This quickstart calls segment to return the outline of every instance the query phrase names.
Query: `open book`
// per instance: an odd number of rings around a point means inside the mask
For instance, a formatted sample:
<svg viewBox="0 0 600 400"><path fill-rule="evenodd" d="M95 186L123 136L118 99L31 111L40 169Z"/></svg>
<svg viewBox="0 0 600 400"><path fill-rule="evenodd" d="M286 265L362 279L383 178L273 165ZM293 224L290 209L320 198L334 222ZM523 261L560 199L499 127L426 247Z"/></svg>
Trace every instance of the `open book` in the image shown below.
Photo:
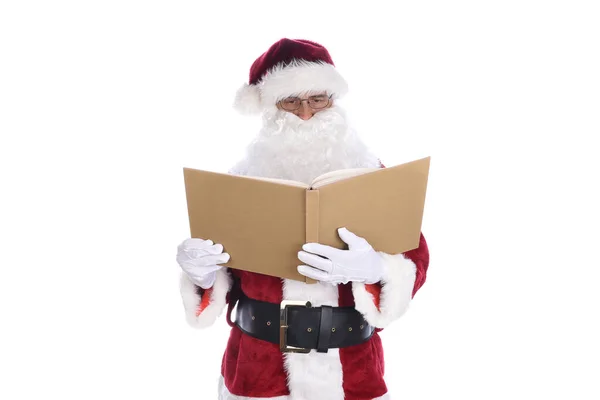
<svg viewBox="0 0 600 400"><path fill-rule="evenodd" d="M315 242L343 249L347 245L338 237L337 228L344 227L368 240L376 250L392 254L398 254L418 247L425 200L430 161L428 157L391 167L371 169L365 168L334 171L317 177L310 185L294 181L256 177L241 176L184 168L184 176L191 237L209 239L222 244L231 257L226 266L258 273L306 282L315 282L297 272L297 266L301 264L296 255L304 243Z"/></svg>

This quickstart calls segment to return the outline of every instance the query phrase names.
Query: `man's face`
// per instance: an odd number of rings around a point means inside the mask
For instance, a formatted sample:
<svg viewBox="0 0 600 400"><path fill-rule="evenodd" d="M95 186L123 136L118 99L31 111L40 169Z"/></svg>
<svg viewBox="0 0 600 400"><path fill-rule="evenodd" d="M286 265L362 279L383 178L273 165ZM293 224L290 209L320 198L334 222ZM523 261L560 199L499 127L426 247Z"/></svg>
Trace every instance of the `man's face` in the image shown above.
<svg viewBox="0 0 600 400"><path fill-rule="evenodd" d="M325 92L307 95L306 94L296 97L289 97L281 100L276 104L278 109L295 114L297 116L303 120L307 120L313 117L313 115L332 106L333 102L330 95Z"/></svg>

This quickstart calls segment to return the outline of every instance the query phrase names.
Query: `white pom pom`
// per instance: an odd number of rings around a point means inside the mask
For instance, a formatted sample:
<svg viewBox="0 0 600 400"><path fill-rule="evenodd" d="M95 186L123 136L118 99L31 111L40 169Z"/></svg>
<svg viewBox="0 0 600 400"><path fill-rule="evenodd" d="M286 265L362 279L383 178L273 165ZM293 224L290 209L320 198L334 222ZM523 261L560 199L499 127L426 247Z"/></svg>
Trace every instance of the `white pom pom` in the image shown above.
<svg viewBox="0 0 600 400"><path fill-rule="evenodd" d="M245 84L237 91L233 107L239 112L243 114L249 115L253 115L261 113L260 91L256 85L251 85Z"/></svg>

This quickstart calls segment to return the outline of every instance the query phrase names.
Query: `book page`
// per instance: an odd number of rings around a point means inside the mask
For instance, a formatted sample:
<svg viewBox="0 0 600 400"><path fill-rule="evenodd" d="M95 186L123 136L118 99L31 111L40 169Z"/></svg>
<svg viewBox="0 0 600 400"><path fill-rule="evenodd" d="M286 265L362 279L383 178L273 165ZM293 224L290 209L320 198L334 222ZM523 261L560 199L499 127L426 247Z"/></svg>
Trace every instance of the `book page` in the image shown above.
<svg viewBox="0 0 600 400"><path fill-rule="evenodd" d="M375 171L380 170L380 168L354 168L350 169L346 169L338 170L323 174L314 179L312 183L311 188L316 189L325 185L338 181L356 176Z"/></svg>
<svg viewBox="0 0 600 400"><path fill-rule="evenodd" d="M254 176L246 176L246 177L259 180L264 181L281 184L295 186L304 188L308 189L309 187L310 186L302 182L291 180L274 178L270 178Z"/></svg>

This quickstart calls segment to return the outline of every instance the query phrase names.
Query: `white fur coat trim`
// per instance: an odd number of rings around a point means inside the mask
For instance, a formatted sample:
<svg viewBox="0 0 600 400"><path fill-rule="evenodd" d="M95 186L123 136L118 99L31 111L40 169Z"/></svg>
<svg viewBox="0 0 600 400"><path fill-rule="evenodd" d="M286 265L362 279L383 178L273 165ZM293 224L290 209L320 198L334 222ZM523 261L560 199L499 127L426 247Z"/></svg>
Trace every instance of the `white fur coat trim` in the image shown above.
<svg viewBox="0 0 600 400"><path fill-rule="evenodd" d="M342 98L348 91L348 86L346 81L332 65L324 62L310 62L299 60L285 66L279 65L270 70L256 85L245 84L237 91L234 106L236 110L244 114L257 114L268 107L272 107L280 100L286 97L306 93L325 91L337 98Z"/></svg>
<svg viewBox="0 0 600 400"><path fill-rule="evenodd" d="M201 328L205 328L213 324L222 313L226 305L226 297L232 285L232 280L225 268L217 271L215 282L210 293L210 299L209 303L197 317L197 311L202 299L197 292L197 288L187 276L186 274L182 272L180 283L180 289L187 321L192 327Z"/></svg>
<svg viewBox="0 0 600 400"><path fill-rule="evenodd" d="M344 396L343 389L343 371L338 349L331 349L326 353L319 353L314 350L307 354L284 353L284 365L287 375L287 382L290 393L290 400L311 400L316 399L343 400ZM316 307L324 305L335 307L339 306L339 294L337 285L333 285L326 283L307 284L299 281L289 280L284 280L283 287L283 298L287 300L310 301L312 305Z"/></svg>
<svg viewBox="0 0 600 400"><path fill-rule="evenodd" d="M355 304L355 308L363 314L368 323L378 328L384 328L392 322L402 316L406 311L412 298L412 293L416 276L416 265L402 254L392 255L379 252L385 262L385 271L384 276L381 282L382 286L378 311L374 301L373 295L367 291L364 284L360 283L353 283L352 287Z"/></svg>

